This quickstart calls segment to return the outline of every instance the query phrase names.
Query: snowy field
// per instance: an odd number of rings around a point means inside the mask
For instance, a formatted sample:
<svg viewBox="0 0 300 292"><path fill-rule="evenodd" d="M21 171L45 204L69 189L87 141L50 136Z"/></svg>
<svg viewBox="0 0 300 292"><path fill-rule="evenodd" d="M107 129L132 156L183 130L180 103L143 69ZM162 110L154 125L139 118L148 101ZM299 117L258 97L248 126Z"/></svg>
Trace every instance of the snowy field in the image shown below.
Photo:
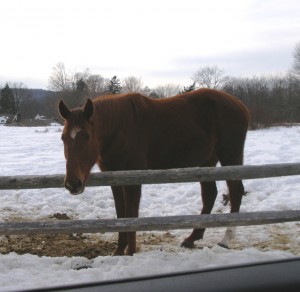
<svg viewBox="0 0 300 292"><path fill-rule="evenodd" d="M181 240L189 234L190 230L179 230L167 232L154 232L144 233L144 238L139 240L140 251L131 257L96 256L92 259L81 256L40 256L28 253L18 254L13 251L7 253L1 250L1 246L7 245L8 237L0 236L0 291L9 291L90 282L188 270L300 256L300 222L259 226L237 227L237 238L231 244L231 249L224 249L216 245L224 233L225 228L207 229L204 240L196 244L196 249L190 250L179 247ZM19 221L38 220L49 220L55 213L63 214L72 219L107 219L116 217L110 188L106 187L86 188L84 193L78 196L72 196L64 189L0 191L0 221L15 220ZM63 155L63 146L60 138L62 127L22 128L2 126L0 130L0 167L1 175L57 174L65 172L65 163ZM248 133L245 149L245 161L246 165L296 162L300 163L300 125L288 128L282 127L252 131ZM140 211L140 217L197 214L201 207L198 182L188 184L144 185ZM241 212L300 209L300 176L289 177L249 180L244 181L247 194L243 199ZM222 205L222 195L227 192L226 185L222 182L218 183L219 194L212 213L227 213L230 207ZM115 242L117 234L95 234L85 240L104 240ZM157 244L143 244L146 237L160 237L164 240Z"/></svg>

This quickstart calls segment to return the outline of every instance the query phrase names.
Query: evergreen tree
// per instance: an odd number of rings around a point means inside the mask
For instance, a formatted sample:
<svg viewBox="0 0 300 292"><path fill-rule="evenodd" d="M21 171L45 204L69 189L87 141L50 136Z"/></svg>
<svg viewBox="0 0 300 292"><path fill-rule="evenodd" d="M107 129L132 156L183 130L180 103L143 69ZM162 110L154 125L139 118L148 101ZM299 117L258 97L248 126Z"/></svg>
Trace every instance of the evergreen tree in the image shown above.
<svg viewBox="0 0 300 292"><path fill-rule="evenodd" d="M1 91L0 102L0 106L1 112L9 114L15 114L15 108L14 95L12 90L7 83L6 85Z"/></svg>
<svg viewBox="0 0 300 292"><path fill-rule="evenodd" d="M109 82L108 87L107 89L108 93L113 94L117 94L121 93L122 89L121 83L119 79L118 80L117 76L114 76Z"/></svg>
<svg viewBox="0 0 300 292"><path fill-rule="evenodd" d="M190 92L195 90L195 81L193 84L187 87L183 87L185 88L180 92L178 93L185 93Z"/></svg>
<svg viewBox="0 0 300 292"><path fill-rule="evenodd" d="M155 90L152 90L149 95L149 97L154 98L160 98L160 97L156 92Z"/></svg>
<svg viewBox="0 0 300 292"><path fill-rule="evenodd" d="M76 91L78 91L83 92L86 88L87 90L87 85L85 81L81 78L76 82Z"/></svg>

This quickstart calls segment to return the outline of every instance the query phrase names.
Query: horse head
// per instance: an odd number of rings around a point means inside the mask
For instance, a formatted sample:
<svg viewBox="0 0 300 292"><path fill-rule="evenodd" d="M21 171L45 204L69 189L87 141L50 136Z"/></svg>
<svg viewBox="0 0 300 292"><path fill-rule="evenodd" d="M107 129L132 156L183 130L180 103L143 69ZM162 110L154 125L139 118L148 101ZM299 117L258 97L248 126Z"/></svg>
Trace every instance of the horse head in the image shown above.
<svg viewBox="0 0 300 292"><path fill-rule="evenodd" d="M97 151L95 143L94 133L92 119L94 111L94 106L92 101L88 99L84 107L71 110L67 107L63 101L60 101L59 106L59 113L65 122L63 132L61 137L64 144L64 153L66 160L66 169L65 186L69 191L70 193L74 195L82 193L91 170L97 160Z"/></svg>

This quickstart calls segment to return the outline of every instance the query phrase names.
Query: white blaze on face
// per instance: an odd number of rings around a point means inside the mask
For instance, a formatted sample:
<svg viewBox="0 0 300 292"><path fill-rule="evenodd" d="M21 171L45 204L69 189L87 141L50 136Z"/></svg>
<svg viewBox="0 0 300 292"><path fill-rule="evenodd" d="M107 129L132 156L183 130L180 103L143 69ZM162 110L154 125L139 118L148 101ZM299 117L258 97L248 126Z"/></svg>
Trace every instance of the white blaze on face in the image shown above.
<svg viewBox="0 0 300 292"><path fill-rule="evenodd" d="M76 136L81 130L79 127L75 127L70 131L70 135L71 139L73 139L74 140Z"/></svg>

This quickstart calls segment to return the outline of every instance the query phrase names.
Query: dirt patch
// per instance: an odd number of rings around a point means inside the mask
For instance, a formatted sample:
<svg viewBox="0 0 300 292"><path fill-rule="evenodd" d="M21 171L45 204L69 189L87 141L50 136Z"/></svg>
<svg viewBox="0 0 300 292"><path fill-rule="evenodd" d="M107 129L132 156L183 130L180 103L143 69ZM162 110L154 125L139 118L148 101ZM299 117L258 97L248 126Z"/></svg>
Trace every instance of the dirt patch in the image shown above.
<svg viewBox="0 0 300 292"><path fill-rule="evenodd" d="M68 235L60 234L54 235L17 235L3 236L0 241L0 253L5 254L12 252L19 254L24 254L28 253L40 256L60 257L65 256L69 257L76 256L82 256L91 259L100 256L104 256L111 255L117 245L117 236L113 235L108 237L100 234L72 234ZM143 245L144 246L143 250L162 248L163 247L162 243L177 244L175 236L174 236L167 232L162 234L153 234L146 233L138 234L137 239L139 243L139 251Z"/></svg>
<svg viewBox="0 0 300 292"><path fill-rule="evenodd" d="M283 223L279 224L273 224L261 226L256 226L238 227L237 232L237 238L230 244L230 248L239 250L252 247L262 251L270 251L274 250L281 251L285 251L296 255L300 255L300 247L299 243L300 233L300 223ZM243 239L238 235L243 233Z"/></svg>
<svg viewBox="0 0 300 292"><path fill-rule="evenodd" d="M299 256L300 252L299 238L300 236L300 224L296 223L292 229L295 232L293 233L290 232L289 228L287 228L282 224L275 225L271 225L269 229L270 233L269 240L261 241L257 243L256 243L252 246L259 248L263 250L278 250L287 251Z"/></svg>
<svg viewBox="0 0 300 292"><path fill-rule="evenodd" d="M53 215L48 218L54 219L63 220L71 220L71 218L65 213L54 213Z"/></svg>
<svg viewBox="0 0 300 292"><path fill-rule="evenodd" d="M108 256L112 254L117 245L117 233L112 234L73 234L67 235L63 234L49 235L18 235L2 236L0 239L0 253L5 254L12 252L19 254L24 254L28 253L40 256L60 257L65 256L69 257L78 256L82 256L91 259L101 256ZM250 241L246 242L240 238L238 234L236 239L230 244L230 248L236 250L240 250L253 247L263 251L279 250L289 252L295 255L300 254L300 247L297 238L292 236L277 226L270 226L267 228L263 228L259 233L255 233L255 228L253 234L245 237ZM158 250L177 253L185 250L180 247L181 236L171 234L170 232L150 233L137 232L138 252L142 252ZM203 241L195 242L195 249L201 249L205 247L211 248L217 244L218 240L222 238L224 230L216 230L209 229L206 234ZM268 237L258 235L268 232ZM190 234L187 231L186 235Z"/></svg>
<svg viewBox="0 0 300 292"><path fill-rule="evenodd" d="M57 257L66 256L70 257L75 256L83 256L90 259L102 255L110 255L116 246L114 242L105 241L100 238L96 239L92 237L80 234L72 234L68 235L60 234L55 235L18 235L6 236L1 241L0 253L4 254L14 252L18 254L24 254L28 253L40 256L44 256Z"/></svg>

